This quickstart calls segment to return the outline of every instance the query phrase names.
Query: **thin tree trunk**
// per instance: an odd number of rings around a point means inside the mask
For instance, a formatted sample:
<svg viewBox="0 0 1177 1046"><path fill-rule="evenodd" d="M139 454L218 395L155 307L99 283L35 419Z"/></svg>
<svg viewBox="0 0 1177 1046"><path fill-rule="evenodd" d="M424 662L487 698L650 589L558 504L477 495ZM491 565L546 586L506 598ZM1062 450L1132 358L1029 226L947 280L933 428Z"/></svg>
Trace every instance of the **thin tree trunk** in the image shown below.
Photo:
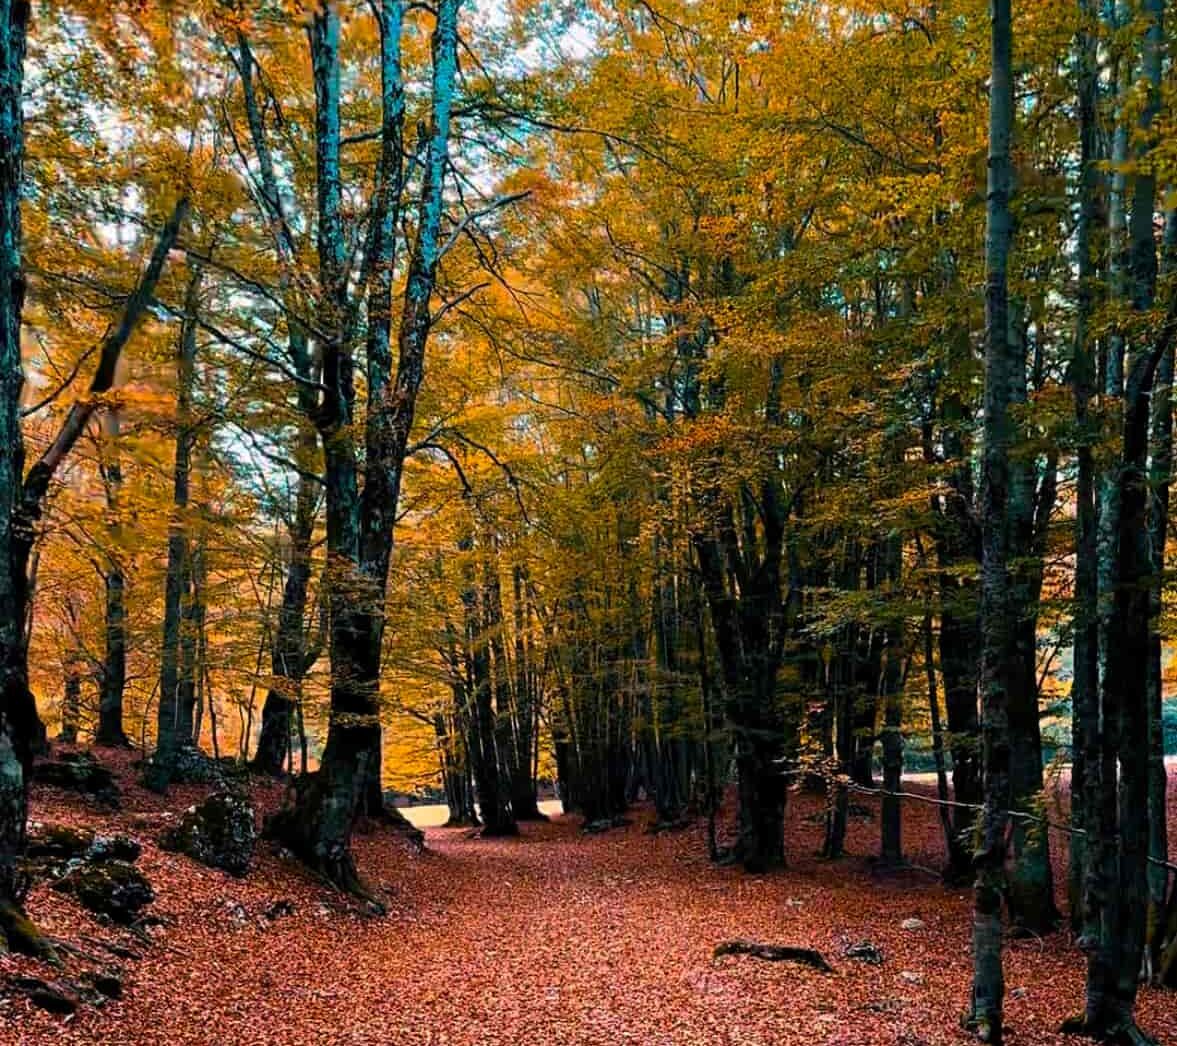
<svg viewBox="0 0 1177 1046"><path fill-rule="evenodd" d="M192 402L202 270L196 267L191 274L186 291L183 319L177 345L176 400L176 430L172 509L167 548L156 743L156 749L145 769L144 781L148 788L160 792L166 791L175 772L178 750L191 742L191 721L185 718L181 691L183 614L184 599L191 585L191 566L189 553L188 514L192 452L195 435L193 427Z"/></svg>
<svg viewBox="0 0 1177 1046"><path fill-rule="evenodd" d="M94 742L99 745L126 747L130 745L123 719L123 702L126 679L126 641L125 575L118 553L108 555L108 563L104 575L105 601L104 628L104 654L99 679L99 715ZM119 418L117 410L111 409L105 414L103 429L111 444L103 460L102 470L107 508L114 521L113 528L116 535L121 533L121 511L119 498L122 484L122 474L118 448Z"/></svg>
<svg viewBox="0 0 1177 1046"><path fill-rule="evenodd" d="M200 661L200 638L204 629L205 612L204 597L204 542L202 536L191 545L188 568L188 594L182 617L180 638L179 717L178 735L181 745L197 745L199 739L198 718L201 713L197 701L202 668Z"/></svg>
<svg viewBox="0 0 1177 1046"><path fill-rule="evenodd" d="M903 864L901 799L897 796L902 786L903 750L902 726L903 670L903 621L892 618L877 633L881 645L879 674L876 684L884 715L883 748L884 794L881 805L881 843L880 862L885 866L895 867ZM897 538L889 537L876 543L873 587L891 586L896 588L900 579L902 549Z"/></svg>
<svg viewBox="0 0 1177 1046"><path fill-rule="evenodd" d="M937 779L937 797L940 803L938 813L945 838L946 852L951 854L954 843L952 822L949 804L950 798L946 765L942 722L937 688L934 655L933 618L930 599L926 602L922 626L925 668L932 735L932 746Z"/></svg>
<svg viewBox="0 0 1177 1046"><path fill-rule="evenodd" d="M290 523L290 560L271 651L271 672L273 680L264 703L258 744L251 766L256 772L278 776L290 755L292 723L305 675L313 664L304 622L311 565L311 544L321 478L318 472L318 435L312 420L317 407L317 389L321 376L309 349L307 331L297 318L298 299L290 273L296 252L266 133L263 110L256 95L254 76L256 63L245 35L239 36L239 64L245 109L260 173L263 210L270 225L276 255L282 269L281 282L286 310L288 356L299 381L296 395L299 418L295 465L299 468L293 517Z"/></svg>
<svg viewBox="0 0 1177 1046"><path fill-rule="evenodd" d="M314 505L318 484L304 475L299 477L295 517L290 534L291 541L290 556L280 609L271 649L271 682L262 710L262 720L258 743L251 765L255 771L275 776L281 775L290 750L294 708L302 689L303 681L312 664L307 647L306 612L311 566L311 544L314 522Z"/></svg>
<svg viewBox="0 0 1177 1046"><path fill-rule="evenodd" d="M63 675L64 691L61 708L61 729L57 740L67 744L76 744L78 739L81 704L81 688L82 676L80 654L76 651L70 651L66 656Z"/></svg>
<svg viewBox="0 0 1177 1046"><path fill-rule="evenodd" d="M1097 219L1098 158L1096 16L1092 0L1079 0L1083 23L1077 40L1080 161L1076 239L1078 289L1074 351L1071 367L1077 433L1076 544L1072 711L1071 820L1076 832L1070 838L1068 885L1071 927L1087 944L1094 941L1099 925L1083 899L1091 848L1088 842L1096 827L1093 784L1098 787L1099 737L1099 652L1096 497L1093 443L1097 436L1090 414L1090 402L1095 392L1097 372L1090 328L1096 272L1092 241Z"/></svg>

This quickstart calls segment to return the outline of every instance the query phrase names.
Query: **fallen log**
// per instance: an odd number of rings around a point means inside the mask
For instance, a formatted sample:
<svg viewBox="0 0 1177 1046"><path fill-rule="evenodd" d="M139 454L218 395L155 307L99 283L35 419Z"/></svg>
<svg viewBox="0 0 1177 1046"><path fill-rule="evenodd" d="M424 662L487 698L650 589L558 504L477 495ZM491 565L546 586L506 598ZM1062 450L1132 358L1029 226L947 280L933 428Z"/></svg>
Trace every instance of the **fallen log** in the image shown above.
<svg viewBox="0 0 1177 1046"><path fill-rule="evenodd" d="M819 952L813 949L766 944L742 939L734 939L718 943L713 950L713 958L729 955L747 955L766 961L779 962L783 961L794 962L809 966L823 973L832 973L833 969Z"/></svg>

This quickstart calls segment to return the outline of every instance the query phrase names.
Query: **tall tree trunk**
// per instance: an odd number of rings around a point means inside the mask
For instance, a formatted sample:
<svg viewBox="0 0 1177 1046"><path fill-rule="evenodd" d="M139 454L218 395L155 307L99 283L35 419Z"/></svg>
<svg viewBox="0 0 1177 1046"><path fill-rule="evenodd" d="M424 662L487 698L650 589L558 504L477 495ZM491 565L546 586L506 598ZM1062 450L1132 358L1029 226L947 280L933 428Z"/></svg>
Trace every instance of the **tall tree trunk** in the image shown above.
<svg viewBox="0 0 1177 1046"><path fill-rule="evenodd" d="M902 787L903 751L902 723L903 701L903 622L901 618L893 618L877 633L881 647L880 673L876 684L884 712L883 750L884 792L881 807L881 840L880 863L885 866L901 866L904 862L902 844L902 802L898 795ZM879 587L896 588L900 579L902 550L898 537L889 537L876 544L876 582Z"/></svg>
<svg viewBox="0 0 1177 1046"><path fill-rule="evenodd" d="M514 660L512 734L511 741L511 808L516 821L546 820L538 807L533 752L538 726L538 696L534 691L534 675L527 629L529 622L528 603L525 588L526 573L523 565L515 564L512 569L513 620L514 626Z"/></svg>
<svg viewBox="0 0 1177 1046"><path fill-rule="evenodd" d="M496 719L494 673L491 656L492 649L491 634L497 625L488 614L491 601L487 593L485 575L481 593L475 581L473 566L467 565L467 578L463 587L462 598L465 614L467 654L473 693L470 749L473 756L473 774L483 828L482 835L491 837L517 834L517 827L511 814L508 795L509 783L502 771L499 758L499 731Z"/></svg>
<svg viewBox="0 0 1177 1046"><path fill-rule="evenodd" d="M779 495L770 479L763 484L761 500L766 512L765 552L744 574L738 596L727 585L722 542L734 550L736 541L730 506L723 506L717 518L717 535L696 535L695 543L706 595L713 620L724 681L726 714L732 731L735 758L740 827L736 854L748 872L759 872L784 862L783 827L787 790L782 764L786 752L788 731L776 684L783 643L783 617L780 592L784 521Z"/></svg>
<svg viewBox="0 0 1177 1046"><path fill-rule="evenodd" d="M1173 456L1173 422L1172 389L1174 374L1174 347L1169 345L1159 360L1152 398L1149 482L1152 499L1149 506L1150 586L1150 626L1148 676L1148 765L1149 855L1158 863L1168 860L1167 801L1163 711L1164 706L1161 619L1163 611L1162 595L1165 571ZM1168 872L1160 863L1149 866L1149 898L1146 928L1146 953L1150 973L1159 970L1160 951L1165 931ZM1162 261L1166 275L1177 271L1177 210L1170 209L1166 215Z"/></svg>
<svg viewBox="0 0 1177 1046"><path fill-rule="evenodd" d="M1086 943L1094 940L1098 928L1084 902L1083 889L1096 826L1092 784L1098 784L1099 738L1099 653L1097 549L1094 443L1098 435L1090 415L1090 402L1095 393L1097 373L1091 327L1096 270L1092 240L1098 218L1098 158L1096 16L1093 0L1080 0L1081 28L1077 39L1080 160L1076 238L1078 289L1074 351L1071 367L1077 434L1076 527L1075 592L1072 703L1071 821L1077 832L1070 837L1068 888L1071 927Z"/></svg>
<svg viewBox="0 0 1177 1046"><path fill-rule="evenodd" d="M299 476L294 519L290 528L290 555L278 618L271 648L271 682L262 710L262 719L257 748L251 765L255 771L275 776L281 774L289 756L295 708L301 698L303 681L319 652L319 645L309 646L307 634L306 615L311 566L311 546L315 517L315 504L320 482L306 473ZM304 469L313 457L315 437L313 429L309 431L311 446L307 447L305 436L299 438Z"/></svg>
<svg viewBox="0 0 1177 1046"><path fill-rule="evenodd" d="M23 385L20 332L25 283L22 254L20 201L22 192L24 144L22 107L24 63L29 4L20 0L7 0L0 8L0 254L0 673L0 910L11 911L19 900L20 878L18 862L24 846L28 781L32 764L30 706L36 711L28 686L24 627L27 607L25 562L18 562L19 494L23 476L24 456L21 426L21 393ZM9 931L11 919L0 920L0 933Z"/></svg>
<svg viewBox="0 0 1177 1046"><path fill-rule="evenodd" d="M126 638L125 577L117 564L105 574L104 654L100 677L99 718L95 735L95 744L109 746L128 747L130 742L125 730L123 704L126 676Z"/></svg>
<svg viewBox="0 0 1177 1046"><path fill-rule="evenodd" d="M1149 835L1149 766L1140 753L1148 751L1149 618L1153 569L1148 539L1148 456L1150 399L1159 366L1172 347L1177 330L1177 299L1173 297L1162 330L1151 342L1132 348L1125 381L1121 457L1115 480L1119 497L1112 568L1112 602L1101 692L1104 733L1101 774L1099 857L1097 876L1091 885L1100 913L1100 942L1089 956L1085 1021L1088 1034L1107 1040L1145 1041L1135 1025L1134 1010L1146 938ZM1149 95L1139 117L1128 257L1129 303L1138 314L1152 309L1156 289L1157 261L1154 228L1157 189L1156 175L1146 156L1155 143L1154 121L1159 108L1163 39L1163 0L1146 0L1142 68Z"/></svg>
<svg viewBox="0 0 1177 1046"><path fill-rule="evenodd" d="M154 791L165 792L175 772L178 750L191 743L191 719L186 717L181 686L183 647L183 608L191 583L188 512L194 439L192 402L202 270L198 268L192 271L186 291L184 313L176 353L176 428L172 512L168 535L157 720L156 749L145 769L145 784Z"/></svg>
<svg viewBox="0 0 1177 1046"><path fill-rule="evenodd" d="M30 6L25 0L4 0L0 5L0 871L0 929L11 948L45 952L47 948L19 915L22 875L19 862L24 847L33 746L41 725L28 684L27 651L24 629L28 607L29 557L50 480L97 407L94 401L74 404L54 441L27 475L23 475L24 451L21 428L21 393L23 382L20 336L25 283L23 266L20 206L23 183L24 136L22 110L25 54ZM181 200L164 228L145 274L124 308L120 322L103 340L98 368L91 382L91 393L107 391L113 382L117 359L153 294L165 261L187 211L187 200Z"/></svg>
<svg viewBox="0 0 1177 1046"><path fill-rule="evenodd" d="M399 334L399 361L393 381L390 346L393 271L402 192L404 97L401 75L401 30L405 6L402 0L384 0L380 7L382 95L381 155L371 233L371 277L368 288L367 388L364 489L360 493L358 455L353 434L355 395L351 331L354 308L349 296L340 153L340 16L331 4L313 15L309 31L316 98L316 152L321 326L329 335L322 344L324 397L316 418L324 445L331 656L331 721L319 771L299 786L294 805L277 815L270 826L305 860L338 884L365 894L350 854L350 838L358 813L379 803L381 742L379 686L385 591L404 460L423 372L425 349L432 321L431 302L439 257L445 174L456 71L459 0L439 0L432 42L431 118L424 151L415 238L408 267Z"/></svg>
<svg viewBox="0 0 1177 1046"><path fill-rule="evenodd" d="M290 754L291 736L301 697L303 680L319 650L310 650L304 621L311 566L311 543L315 523L316 503L322 483L319 471L318 436L313 420L316 413L320 375L309 348L307 331L297 315L300 300L290 273L297 255L266 132L263 108L257 97L254 76L256 64L246 36L240 35L238 64L246 114L260 175L263 211L270 225L276 255L281 269L281 285L286 311L288 355L298 382L296 396L299 419L295 462L298 472L293 516L289 524L290 554L279 615L271 646L271 683L263 706L258 745L251 765L255 771L275 776L281 774Z"/></svg>
<svg viewBox="0 0 1177 1046"><path fill-rule="evenodd" d="M1044 477L1036 492L1031 459L1011 463L1013 494L1009 511L1012 527L1009 555L1016 564L1011 589L1018 671L1017 689L1010 697L1011 765L1011 801L1018 812L1033 814L1039 810L1044 781L1037 673L1038 610L1049 521L1055 498L1057 464L1053 455L1048 455ZM1055 903L1048 833L1024 818L1015 818L1010 829L1014 860L1008 876L1007 899L1013 931L1041 936L1054 930L1060 917ZM1024 352L1019 347L1015 402L1024 403Z"/></svg>
<svg viewBox="0 0 1177 1046"><path fill-rule="evenodd" d="M78 739L81 707L81 693L82 673L81 654L74 649L66 654L63 677L64 691L61 708L61 729L57 740L67 744L76 744Z"/></svg>
<svg viewBox="0 0 1177 1046"><path fill-rule="evenodd" d="M956 463L950 472L944 496L933 499L934 537L939 579L939 654L952 768L953 801L952 828L944 877L948 883L964 883L972 876L972 841L975 818L974 806L981 803L980 722L978 711L978 675L981 656L980 610L977 587L968 568L981 560L981 534L974 512L974 487L969 457L961 433L965 422L963 405L957 395L948 395L941 406L942 423L941 438L946 458ZM930 422L925 434L925 461L934 461ZM968 352L968 338L958 337L954 343L959 359Z"/></svg>
<svg viewBox="0 0 1177 1046"><path fill-rule="evenodd" d="M949 802L950 798L946 765L942 721L937 687L934 655L933 616L930 599L926 602L922 625L923 647L932 739L932 745L937 783L938 812L945 839L946 852L951 854L953 846L953 832Z"/></svg>
<svg viewBox="0 0 1177 1046"><path fill-rule="evenodd" d="M119 554L109 554L104 576L105 600L104 627L104 653L99 679L99 714L94 743L99 745L127 747L130 743L124 727L123 702L126 679L126 641L125 577ZM104 458L102 470L107 508L113 519L113 529L116 534L121 532L121 515L120 498L122 474L118 448L116 442L119 429L118 411L110 409L104 419L104 433L113 440L109 452Z"/></svg>
<svg viewBox="0 0 1177 1046"><path fill-rule="evenodd" d="M205 617L204 591L205 583L205 557L204 540L201 536L190 547L187 599L181 622L179 690L179 722L178 733L183 745L199 745L199 718L203 714L197 703L203 669L200 659Z"/></svg>
<svg viewBox="0 0 1177 1046"><path fill-rule="evenodd" d="M984 809L980 841L974 860L977 872L974 907L974 974L970 1020L983 1042L1002 1043L1004 984L1002 952L1002 900L1005 883L1006 834L1011 795L1010 697L1019 684L1016 626L1009 574L1010 415L1017 366L1024 366L1010 343L1007 273L1013 230L1010 203L1012 188L1011 140L1014 123L1011 0L991 0L991 63L986 248L984 437L981 495L983 545L981 587L983 640L981 678Z"/></svg>

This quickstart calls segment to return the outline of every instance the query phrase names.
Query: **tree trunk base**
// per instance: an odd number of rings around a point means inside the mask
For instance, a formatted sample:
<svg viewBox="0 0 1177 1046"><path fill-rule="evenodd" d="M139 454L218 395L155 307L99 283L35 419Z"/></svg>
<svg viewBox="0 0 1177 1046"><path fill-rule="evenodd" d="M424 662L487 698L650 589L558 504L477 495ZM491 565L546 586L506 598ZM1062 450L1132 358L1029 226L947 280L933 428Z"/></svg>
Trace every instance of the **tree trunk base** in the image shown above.
<svg viewBox="0 0 1177 1046"><path fill-rule="evenodd" d="M951 887L963 887L971 885L975 877L975 872L973 868L971 858L965 855L954 855L950 856L948 864L944 868L941 875L944 884Z"/></svg>
<svg viewBox="0 0 1177 1046"><path fill-rule="evenodd" d="M414 825L395 807L385 804L379 816L372 819L378 824L382 824L406 839L420 851L425 849L425 833Z"/></svg>
<svg viewBox="0 0 1177 1046"><path fill-rule="evenodd" d="M121 729L118 733L101 731L95 734L94 743L95 747L103 747L121 749L131 749L133 745L130 739Z"/></svg>
<svg viewBox="0 0 1177 1046"><path fill-rule="evenodd" d="M293 799L266 821L265 834L286 847L311 871L330 885L366 903L372 914L383 915L386 910L383 902L359 875L350 851L349 840L359 798L354 794L348 810L337 795L331 796L320 771L296 779L292 784Z"/></svg>
<svg viewBox="0 0 1177 1046"><path fill-rule="evenodd" d="M286 770L285 761L275 765L269 759L260 759L256 756L247 763L249 771L258 776L281 780L286 776Z"/></svg>
<svg viewBox="0 0 1177 1046"><path fill-rule="evenodd" d="M1084 1013L1064 1021L1060 1029L1063 1034L1080 1035L1113 1046L1159 1046L1158 1041L1145 1034L1134 1021L1128 1020L1109 1025L1093 1027Z"/></svg>
<svg viewBox="0 0 1177 1046"><path fill-rule="evenodd" d="M870 864L872 875L883 876L893 874L899 874L909 871L914 870L914 866L905 858L901 856L888 855L875 857Z"/></svg>
<svg viewBox="0 0 1177 1046"><path fill-rule="evenodd" d="M1000 1020L988 1015L980 1016L974 1012L966 1014L962 1019L961 1024L965 1030L970 1032L981 1042L991 1044L991 1046L1000 1046L1003 1042L1003 1026Z"/></svg>
<svg viewBox="0 0 1177 1046"><path fill-rule="evenodd" d="M509 838L518 837L519 833L519 829L514 822L498 825L484 825L478 834L482 838Z"/></svg>
<svg viewBox="0 0 1177 1046"><path fill-rule="evenodd" d="M685 816L681 816L670 819L660 818L649 825L646 830L646 834L653 835L665 833L676 833L690 828L694 822L693 818Z"/></svg>

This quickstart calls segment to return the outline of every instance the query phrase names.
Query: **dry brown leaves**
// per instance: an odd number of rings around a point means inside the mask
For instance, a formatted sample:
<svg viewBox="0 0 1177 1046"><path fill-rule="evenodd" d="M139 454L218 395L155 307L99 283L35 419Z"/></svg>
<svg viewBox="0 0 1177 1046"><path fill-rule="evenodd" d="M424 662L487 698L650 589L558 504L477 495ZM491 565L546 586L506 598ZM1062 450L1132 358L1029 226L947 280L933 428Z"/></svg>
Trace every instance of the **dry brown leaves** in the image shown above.
<svg viewBox="0 0 1177 1046"><path fill-rule="evenodd" d="M146 844L140 864L157 889L155 912L168 920L149 946L125 937L144 957L126 964L126 998L62 1021L13 998L0 1004L0 1043L362 1044L407 1046L560 1046L564 1044L928 1046L972 1041L957 1026L969 992L970 896L918 871L875 877L866 858L877 848L878 820L853 820L848 843L853 856L833 865L815 858L821 827L807 819L820 800L795 794L789 812L789 869L759 878L708 864L701 827L678 834L645 835L642 823L594 837L581 836L575 818L526 828L518 840L482 841L461 830L429 830L429 853L418 855L385 831L356 838L361 868L391 901L387 918L368 919L263 845L255 872L242 882L157 849L152 841L168 809L181 809L201 794L200 788L176 789L166 802L134 786L123 756L103 751L104 762L123 760L124 811L104 815L63 794L37 793L33 816L128 832ZM1056 1034L1061 1020L1081 1008L1084 960L1065 933L1012 944L1007 957L1009 1043L1037 1046L1080 1042ZM714 943L732 936L818 948L835 968L832 974L741 958L711 959ZM29 900L32 913L51 932L70 939L117 937L59 895L39 887ZM905 811L905 845L913 862L933 869L940 862L941 842L934 809L912 802ZM1162 1042L1177 1042L1177 994L1144 989L1140 1023ZM846 948L865 939L882 949L886 960L879 967L843 957ZM294 914L269 920L263 913L279 899L293 902ZM256 798L262 811L281 801L278 787L267 787ZM3 957L0 974L34 964ZM1060 872L1066 845L1053 838ZM915 931L901 927L911 917L926 924Z"/></svg>

